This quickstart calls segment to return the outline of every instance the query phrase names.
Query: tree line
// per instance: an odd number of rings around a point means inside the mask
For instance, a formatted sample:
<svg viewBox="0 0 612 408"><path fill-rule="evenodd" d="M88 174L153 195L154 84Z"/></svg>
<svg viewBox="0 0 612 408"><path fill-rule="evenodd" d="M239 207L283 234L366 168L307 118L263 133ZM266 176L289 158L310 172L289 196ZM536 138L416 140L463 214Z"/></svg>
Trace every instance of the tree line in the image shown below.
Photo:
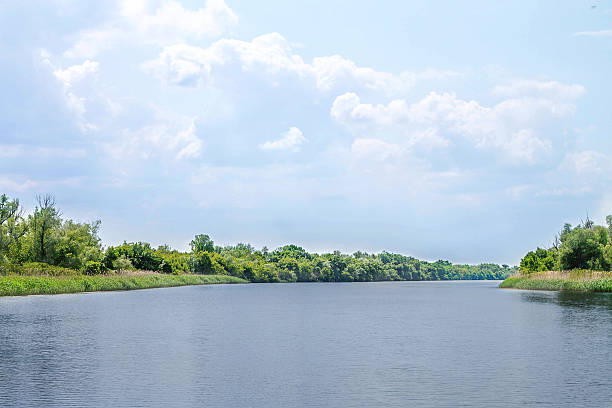
<svg viewBox="0 0 612 408"><path fill-rule="evenodd" d="M597 225L588 217L578 225L574 227L567 222L561 231L555 235L552 245L548 248L538 248L534 251L528 252L522 259L520 263L520 271L526 273L542 271L583 269L599 271L612 271L612 215L607 215L606 220L606 226Z"/></svg>
<svg viewBox="0 0 612 408"><path fill-rule="evenodd" d="M62 217L51 195L38 196L32 214L25 214L19 200L2 195L0 199L0 270L16 272L49 268L63 268L90 275L135 270L143 270L171 274L218 274L235 276L254 282L334 282L407 280L503 279L516 269L509 266L486 263L478 265L459 265L445 261L427 262L408 256L386 252L371 254L359 251L349 255L337 251L322 254L310 253L297 245L287 245L271 251L265 247L259 250L248 244L241 243L227 246L217 246L207 234L197 234L190 243L190 251L182 252L163 245L156 248L145 242L125 242L121 245L104 247L98 235L101 222L79 223Z"/></svg>

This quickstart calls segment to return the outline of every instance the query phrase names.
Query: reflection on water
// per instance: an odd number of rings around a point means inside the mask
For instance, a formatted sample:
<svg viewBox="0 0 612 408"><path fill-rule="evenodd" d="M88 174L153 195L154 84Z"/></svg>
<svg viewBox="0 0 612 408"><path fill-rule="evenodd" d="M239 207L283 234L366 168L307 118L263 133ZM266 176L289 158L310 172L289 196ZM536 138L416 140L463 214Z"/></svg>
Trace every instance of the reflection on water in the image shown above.
<svg viewBox="0 0 612 408"><path fill-rule="evenodd" d="M124 292L0 299L0 407L167 407L361 407L365 406L414 407L608 406L612 398L612 294L564 293L496 289L497 282L389 282L342 284L274 284L191 287Z"/></svg>
<svg viewBox="0 0 612 408"><path fill-rule="evenodd" d="M562 306L583 308L600 307L604 310L612 311L612 293L600 293L578 292L563 291L559 292L547 291L521 291L520 295L522 299L529 302L544 303L553 303Z"/></svg>

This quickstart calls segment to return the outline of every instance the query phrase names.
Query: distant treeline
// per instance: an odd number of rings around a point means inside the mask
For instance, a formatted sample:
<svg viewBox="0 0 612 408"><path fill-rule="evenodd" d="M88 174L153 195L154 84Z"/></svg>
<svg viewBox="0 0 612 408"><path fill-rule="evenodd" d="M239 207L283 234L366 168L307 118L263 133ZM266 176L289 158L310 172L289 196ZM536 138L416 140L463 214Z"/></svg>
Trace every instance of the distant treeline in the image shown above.
<svg viewBox="0 0 612 408"><path fill-rule="evenodd" d="M311 253L296 245L287 245L272 251L265 248L258 250L248 244L239 244L232 246L216 246L207 234L196 235L190 244L191 251L181 252L164 245L155 249L145 242L128 243L104 248L98 235L100 222L80 223L63 219L51 195L38 196L36 206L32 214L25 214L18 200L2 195L0 199L0 271L18 273L33 273L62 274L69 270L88 275L111 273L115 271L145 270L171 274L214 274L229 275L255 282L332 282L410 280L504 279L516 269L505 265L490 264L470 265L454 265L447 261L426 262L407 256L385 252L374 254L359 252L350 255L337 252L323 254Z"/></svg>
<svg viewBox="0 0 612 408"><path fill-rule="evenodd" d="M546 249L538 247L535 251L528 252L520 263L520 272L529 273L543 271L585 269L597 271L612 271L612 215L607 215L606 220L606 226L597 225L587 216L585 221L575 227L570 224L566 223L563 228L554 238L552 245Z"/></svg>

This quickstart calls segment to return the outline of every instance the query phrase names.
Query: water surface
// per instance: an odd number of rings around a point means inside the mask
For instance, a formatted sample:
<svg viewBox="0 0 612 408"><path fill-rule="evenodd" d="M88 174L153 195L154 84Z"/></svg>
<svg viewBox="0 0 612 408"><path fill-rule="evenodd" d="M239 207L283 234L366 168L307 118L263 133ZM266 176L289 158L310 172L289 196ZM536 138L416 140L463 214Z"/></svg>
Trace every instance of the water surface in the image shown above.
<svg viewBox="0 0 612 408"><path fill-rule="evenodd" d="M417 282L218 285L89 294L0 298L0 407L290 407L532 407L612 407L612 294L575 294L497 289L498 282Z"/></svg>

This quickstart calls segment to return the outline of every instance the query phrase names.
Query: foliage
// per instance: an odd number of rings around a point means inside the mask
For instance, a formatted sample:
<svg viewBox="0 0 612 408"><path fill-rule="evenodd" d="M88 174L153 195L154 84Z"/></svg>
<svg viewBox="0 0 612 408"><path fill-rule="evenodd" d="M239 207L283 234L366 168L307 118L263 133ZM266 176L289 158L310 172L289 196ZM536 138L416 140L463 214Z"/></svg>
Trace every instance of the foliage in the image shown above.
<svg viewBox="0 0 612 408"><path fill-rule="evenodd" d="M204 251L209 252L213 252L214 248L214 243L208 235L201 234L194 237L194 238L190 243L190 245L192 252L200 252Z"/></svg>
<svg viewBox="0 0 612 408"><path fill-rule="evenodd" d="M125 255L121 255L112 261L111 267L108 269L112 269L118 271L129 271L136 270L131 262Z"/></svg>
<svg viewBox="0 0 612 408"><path fill-rule="evenodd" d="M521 273L533 273L538 271L584 269L604 271L609 271L612 267L612 216L606 216L607 227L596 225L588 217L582 224L572 228L571 224L565 223L562 231L558 234L552 247L548 249L537 248L537 250L528 252L521 261L520 266Z"/></svg>
<svg viewBox="0 0 612 408"><path fill-rule="evenodd" d="M154 248L147 242L128 242L103 249L98 234L101 222L83 223L63 219L52 196L46 195L37 198L37 204L32 214L24 217L18 200L12 200L3 195L0 199L0 266L5 272L21 271L28 262L42 262L43 267L35 269L46 275L60 267L66 270L77 270L86 275L96 275L112 271L146 270L168 274L228 275L254 282L356 282L398 280L503 279L514 270L506 265L487 264L475 265L456 265L446 261L427 262L403 255L384 252L377 254L358 252L351 255L335 252L323 254L310 253L298 245L286 245L272 251L267 249L257 250L249 244L243 243L225 247L215 246L213 240L207 235L198 233L190 243L191 252L181 252L164 245Z"/></svg>
<svg viewBox="0 0 612 408"><path fill-rule="evenodd" d="M577 291L600 292L612 292L612 278L584 279L535 279L530 276L515 276L508 278L501 283L499 287L508 288L534 290L554 290Z"/></svg>
<svg viewBox="0 0 612 408"><path fill-rule="evenodd" d="M83 273L86 275L96 275L100 274L104 272L103 264L101 262L93 261L87 261L84 266Z"/></svg>
<svg viewBox="0 0 612 408"><path fill-rule="evenodd" d="M26 276L51 276L55 277L66 276L74 276L79 275L79 271L71 269L39 262L27 262L21 265L13 264L6 265L4 269L4 274L14 274Z"/></svg>
<svg viewBox="0 0 612 408"><path fill-rule="evenodd" d="M201 276L189 275L180 275L143 274L132 276L111 275L97 276L87 276L81 275L63 278L39 276L14 276L0 277L0 296L19 296L37 294L54 294L99 291L130 290L163 287L220 283L246 283L246 281L235 277L214 275Z"/></svg>

